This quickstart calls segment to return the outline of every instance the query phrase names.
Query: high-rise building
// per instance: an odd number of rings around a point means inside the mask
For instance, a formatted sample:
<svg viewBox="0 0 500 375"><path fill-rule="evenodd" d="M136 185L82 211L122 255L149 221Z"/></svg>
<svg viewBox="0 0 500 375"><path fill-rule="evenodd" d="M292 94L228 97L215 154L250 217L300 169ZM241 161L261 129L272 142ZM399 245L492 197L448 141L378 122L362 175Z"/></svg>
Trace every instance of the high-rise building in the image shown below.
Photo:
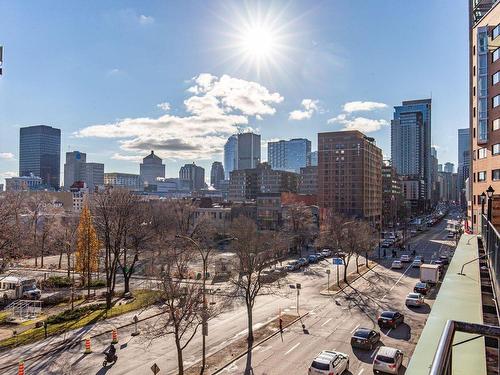
<svg viewBox="0 0 500 375"><path fill-rule="evenodd" d="M86 162L86 154L79 151L73 151L71 152L66 152L66 161L64 165L64 188L69 189L74 183L74 182L82 180L82 173L83 167Z"/></svg>
<svg viewBox="0 0 500 375"><path fill-rule="evenodd" d="M191 164L186 164L180 168L179 175L180 180L188 181L191 192L202 190L201 189L205 188L205 171L203 167L197 166L194 162Z"/></svg>
<svg viewBox="0 0 500 375"><path fill-rule="evenodd" d="M229 137L224 147L224 163L225 179L229 181L230 172L237 169L237 164L238 156L237 158L238 137L237 135L233 135Z"/></svg>
<svg viewBox="0 0 500 375"><path fill-rule="evenodd" d="M140 175L142 180L145 185L155 185L157 178L165 178L165 164L162 164L162 159L153 153L155 152L151 150L151 153L143 159L143 163L140 164Z"/></svg>
<svg viewBox="0 0 500 375"><path fill-rule="evenodd" d="M470 169L470 141L471 143L470 135L470 131L469 127L464 129L458 129L458 161L457 180L458 198L461 203L463 208L467 208L466 207L467 202L465 194L465 180L469 177Z"/></svg>
<svg viewBox="0 0 500 375"><path fill-rule="evenodd" d="M402 194L401 181L394 167L387 161L382 167L382 197L383 201L382 210L382 221L384 227L391 227L397 224L404 215L403 195Z"/></svg>
<svg viewBox="0 0 500 375"><path fill-rule="evenodd" d="M318 133L318 203L323 215L330 211L339 212L345 215L365 219L378 226L381 222L382 208L382 179L381 175L382 163L382 150L377 147L373 138L369 137L358 131L337 131L339 132Z"/></svg>
<svg viewBox="0 0 500 375"><path fill-rule="evenodd" d="M429 208L432 192L431 147L431 99L417 100L403 101L401 106L394 106L394 118L391 122L391 156L392 164L395 168L397 173L404 180L409 182L405 184L412 186L412 194L405 197L410 201L413 212L424 211Z"/></svg>
<svg viewBox="0 0 500 375"><path fill-rule="evenodd" d="M500 74L500 50L498 46L500 39L500 2L489 1L481 7L478 2L473 4L471 11L470 50L469 60L471 64L469 71L470 85L470 112L471 158L472 165L470 179L470 198L471 206L467 214L472 220L472 227L476 232L481 224L481 194L486 192L490 185L495 191L493 199L495 202L500 192ZM493 208L492 222L496 225L500 225L500 218Z"/></svg>
<svg viewBox="0 0 500 375"><path fill-rule="evenodd" d="M440 199L439 195L438 176L438 162L437 151L435 147L431 147L431 177L432 185L431 200L432 206L434 206L438 203Z"/></svg>
<svg viewBox="0 0 500 375"><path fill-rule="evenodd" d="M104 164L100 163L95 163L85 163L82 167L81 179L87 186L90 192L94 191L98 186L104 186Z"/></svg>
<svg viewBox="0 0 500 375"><path fill-rule="evenodd" d="M217 161L216 161L212 163L211 169L210 182L212 186L216 189L220 189L220 182L224 180L225 178L224 168L221 162Z"/></svg>
<svg viewBox="0 0 500 375"><path fill-rule="evenodd" d="M318 151L314 151L310 153L310 165L313 166L318 166Z"/></svg>
<svg viewBox="0 0 500 375"><path fill-rule="evenodd" d="M299 173L301 168L310 165L311 143L309 140L302 138L297 138L299 139L283 140L272 142L268 142L268 162L272 169L289 171Z"/></svg>
<svg viewBox="0 0 500 375"><path fill-rule="evenodd" d="M36 126L24 127L20 129L19 176L29 176L32 174L42 178L43 184L47 185L55 189L59 189L60 185L60 160L61 138L61 130L59 129L44 125L38 125Z"/></svg>
<svg viewBox="0 0 500 375"><path fill-rule="evenodd" d="M458 200L457 192L457 173L449 172L446 171L438 173L439 186L440 190L440 200L448 202L454 202Z"/></svg>
<svg viewBox="0 0 500 375"><path fill-rule="evenodd" d="M256 168L261 160L261 136L257 134L251 133L241 133L237 135L237 164L235 169L239 170Z"/></svg>
<svg viewBox="0 0 500 375"><path fill-rule="evenodd" d="M449 173L454 173L454 164L450 162L446 162L444 165L444 172Z"/></svg>
<svg viewBox="0 0 500 375"><path fill-rule="evenodd" d="M299 191L300 194L311 194L316 195L318 191L318 166L305 166L307 167L300 168L300 172Z"/></svg>

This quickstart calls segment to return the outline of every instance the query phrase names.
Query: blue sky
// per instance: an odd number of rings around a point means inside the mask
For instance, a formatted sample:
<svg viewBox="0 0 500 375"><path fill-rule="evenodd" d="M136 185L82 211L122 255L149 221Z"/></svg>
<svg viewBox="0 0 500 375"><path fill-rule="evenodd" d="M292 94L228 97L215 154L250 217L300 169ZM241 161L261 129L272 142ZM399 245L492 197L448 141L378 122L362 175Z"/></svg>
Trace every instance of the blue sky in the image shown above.
<svg viewBox="0 0 500 375"><path fill-rule="evenodd" d="M0 179L18 172L19 127L44 123L62 129L62 152L77 150L87 153L87 160L105 163L105 170L138 173L140 159L152 148L166 160L167 176L176 177L181 164L194 161L205 167L207 177L212 160L222 161L222 147L230 132L250 128L260 132L263 141L306 136L316 149L318 132L357 128L374 137L386 156L390 156L390 123L394 106L403 100L433 97L432 143L437 145L439 162L457 161L457 129L468 126L468 61L467 2L463 0L418 1L378 0L244 2L240 1L22 1L0 0L0 45L4 45L4 76L0 78Z"/></svg>

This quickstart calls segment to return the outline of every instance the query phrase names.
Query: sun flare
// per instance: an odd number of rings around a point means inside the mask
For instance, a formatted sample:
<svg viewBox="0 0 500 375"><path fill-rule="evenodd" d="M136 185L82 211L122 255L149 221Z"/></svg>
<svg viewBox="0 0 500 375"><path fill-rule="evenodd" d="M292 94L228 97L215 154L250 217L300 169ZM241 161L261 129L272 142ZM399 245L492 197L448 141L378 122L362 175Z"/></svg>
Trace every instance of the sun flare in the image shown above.
<svg viewBox="0 0 500 375"><path fill-rule="evenodd" d="M241 47L243 51L247 56L261 59L264 58L270 58L276 48L276 41L273 34L272 30L265 27L256 26L244 31L241 36Z"/></svg>

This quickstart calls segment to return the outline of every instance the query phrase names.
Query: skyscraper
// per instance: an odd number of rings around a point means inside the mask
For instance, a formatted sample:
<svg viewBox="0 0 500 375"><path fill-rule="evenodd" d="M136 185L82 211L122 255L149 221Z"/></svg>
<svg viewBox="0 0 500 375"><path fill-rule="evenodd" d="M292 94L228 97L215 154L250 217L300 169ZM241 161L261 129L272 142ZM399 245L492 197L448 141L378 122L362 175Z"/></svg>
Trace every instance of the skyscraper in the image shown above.
<svg viewBox="0 0 500 375"><path fill-rule="evenodd" d="M162 159L153 153L155 152L151 150L151 153L143 159L143 163L140 164L140 175L142 180L145 185L155 185L157 177L164 178L165 176L165 164L162 164Z"/></svg>
<svg viewBox="0 0 500 375"><path fill-rule="evenodd" d="M290 171L298 173L300 172L300 168L310 165L311 142L309 140L302 138L292 139L288 141L284 140L273 142L268 142L268 163L271 165L272 169Z"/></svg>
<svg viewBox="0 0 500 375"><path fill-rule="evenodd" d="M382 150L376 146L374 139L358 131L337 131L339 132L318 133L318 202L323 216L330 210L341 213L347 216L361 218L369 221L375 225L381 225L382 205Z"/></svg>
<svg viewBox="0 0 500 375"><path fill-rule="evenodd" d="M256 168L261 160L261 136L257 134L251 133L241 133L237 135L237 165L235 169L239 170Z"/></svg>
<svg viewBox="0 0 500 375"><path fill-rule="evenodd" d="M179 175L179 179L188 182L191 191L197 191L205 187L205 171L203 167L197 166L194 162L191 164L186 164L180 168Z"/></svg>
<svg viewBox="0 0 500 375"><path fill-rule="evenodd" d="M224 180L225 175L224 172L224 168L221 162L217 161L216 161L212 163L211 170L210 182L212 186L216 189L220 189L220 182Z"/></svg>
<svg viewBox="0 0 500 375"><path fill-rule="evenodd" d="M60 188L60 160L61 138L61 130L59 129L44 125L38 125L36 126L24 127L20 129L20 133L19 176L29 176L31 173L42 178L43 183L56 189Z"/></svg>
<svg viewBox="0 0 500 375"><path fill-rule="evenodd" d="M465 180L469 177L471 160L470 159L470 131L469 127L464 129L458 129L458 160L457 181L458 197L461 203L463 208L467 208L466 207L467 200L465 196Z"/></svg>
<svg viewBox="0 0 500 375"><path fill-rule="evenodd" d="M238 135L233 135L229 137L224 147L224 163L225 179L229 181L230 172L237 169L237 157Z"/></svg>
<svg viewBox="0 0 500 375"><path fill-rule="evenodd" d="M394 107L394 118L391 122L391 155L392 163L395 168L397 173L404 180L403 185L412 186L411 190L413 194L405 196L405 199L410 201L414 211L423 211L429 207L432 191L431 143L431 99L417 100L403 101L402 105Z"/></svg>
<svg viewBox="0 0 500 375"><path fill-rule="evenodd" d="M449 173L454 173L454 164L450 162L448 162L444 164L444 172Z"/></svg>
<svg viewBox="0 0 500 375"><path fill-rule="evenodd" d="M94 191L97 186L104 186L104 164L100 163L85 163L82 167L81 176L81 180L85 182L90 191Z"/></svg>
<svg viewBox="0 0 500 375"><path fill-rule="evenodd" d="M79 151L73 151L71 152L66 152L66 160L64 166L64 186L67 190L76 181L82 180L81 179L83 167L86 162L86 154Z"/></svg>

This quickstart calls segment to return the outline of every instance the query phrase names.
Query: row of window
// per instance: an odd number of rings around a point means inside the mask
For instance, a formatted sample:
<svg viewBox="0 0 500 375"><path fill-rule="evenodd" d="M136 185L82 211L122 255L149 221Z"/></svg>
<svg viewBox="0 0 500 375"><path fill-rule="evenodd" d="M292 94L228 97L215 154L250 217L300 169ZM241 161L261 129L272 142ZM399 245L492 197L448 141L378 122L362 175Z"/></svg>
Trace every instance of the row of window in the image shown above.
<svg viewBox="0 0 500 375"><path fill-rule="evenodd" d="M477 151L477 159L483 159L487 157L487 148L479 148ZM500 153L500 143L499 143L492 145L492 149L491 151L493 156L499 155Z"/></svg>
<svg viewBox="0 0 500 375"><path fill-rule="evenodd" d="M485 171L479 171L481 172L477 172L477 182L482 182L486 181L487 177L487 172ZM491 177L492 181L500 181L500 169L494 169L496 170L492 170ZM476 174L474 174L474 182L476 182Z"/></svg>

